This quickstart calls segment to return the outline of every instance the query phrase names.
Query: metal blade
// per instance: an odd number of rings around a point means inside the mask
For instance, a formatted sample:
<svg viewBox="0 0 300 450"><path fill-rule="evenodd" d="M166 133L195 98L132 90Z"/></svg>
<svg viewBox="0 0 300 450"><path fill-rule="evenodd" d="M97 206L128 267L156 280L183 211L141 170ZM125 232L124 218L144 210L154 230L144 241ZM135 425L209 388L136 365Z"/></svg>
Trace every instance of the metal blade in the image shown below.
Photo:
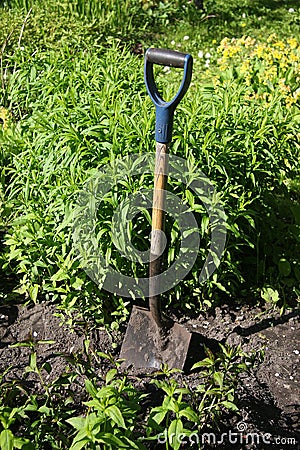
<svg viewBox="0 0 300 450"><path fill-rule="evenodd" d="M176 323L168 330L167 339L162 341L158 328L149 310L140 307L134 306L132 311L120 354L120 358L125 359L124 365L127 367L132 365L136 368L160 368L162 363L167 364L169 368L176 368L183 369L185 364L192 334L182 326Z"/></svg>

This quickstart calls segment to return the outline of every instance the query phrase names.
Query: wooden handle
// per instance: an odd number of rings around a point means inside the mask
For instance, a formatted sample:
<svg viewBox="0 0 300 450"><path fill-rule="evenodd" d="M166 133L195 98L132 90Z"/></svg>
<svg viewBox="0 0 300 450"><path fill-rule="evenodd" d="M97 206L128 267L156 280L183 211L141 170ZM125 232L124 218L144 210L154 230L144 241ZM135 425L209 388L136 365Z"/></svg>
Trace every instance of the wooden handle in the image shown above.
<svg viewBox="0 0 300 450"><path fill-rule="evenodd" d="M151 246L150 254L149 277L149 308L156 323L159 328L163 328L163 324L161 314L160 296L156 294L159 287L156 275L160 274L162 270L163 256L165 241L161 232L164 232L165 222L165 204L166 198L165 191L167 186L168 170L168 144L157 143L156 144L156 159L155 164L154 187L152 211L152 223Z"/></svg>

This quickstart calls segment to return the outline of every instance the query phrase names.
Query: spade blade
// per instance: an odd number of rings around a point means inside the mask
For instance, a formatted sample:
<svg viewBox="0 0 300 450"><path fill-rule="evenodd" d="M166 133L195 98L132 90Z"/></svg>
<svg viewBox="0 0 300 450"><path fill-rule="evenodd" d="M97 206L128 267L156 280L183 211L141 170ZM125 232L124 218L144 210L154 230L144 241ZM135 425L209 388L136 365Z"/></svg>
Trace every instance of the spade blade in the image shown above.
<svg viewBox="0 0 300 450"><path fill-rule="evenodd" d="M162 339L157 326L149 310L134 305L120 353L120 358L125 359L124 364L127 367L132 365L136 368L160 368L161 364L167 364L169 368L178 368L183 370L187 356L192 334L179 324L175 323L169 328L165 339Z"/></svg>

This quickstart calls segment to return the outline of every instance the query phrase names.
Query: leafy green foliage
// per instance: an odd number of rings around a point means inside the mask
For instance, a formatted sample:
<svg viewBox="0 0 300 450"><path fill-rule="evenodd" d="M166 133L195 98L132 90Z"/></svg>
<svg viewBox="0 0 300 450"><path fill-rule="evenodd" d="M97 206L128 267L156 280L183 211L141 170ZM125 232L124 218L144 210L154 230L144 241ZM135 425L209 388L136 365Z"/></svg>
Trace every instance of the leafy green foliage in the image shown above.
<svg viewBox="0 0 300 450"><path fill-rule="evenodd" d="M19 285L18 293L35 302L42 298L54 300L68 312L79 311L115 328L128 316L127 302L114 296L109 296L94 284L82 269L72 245L73 206L78 192L88 178L105 164L129 153L153 152L154 109L145 91L142 74L142 62L112 36L106 39L105 45L92 34L87 42L80 32L88 25L81 21L82 9L93 3L78 3L64 10L63 21L79 20L81 49L73 44L66 36L55 43L46 39L45 48L35 46L29 39L39 10L33 10L15 35L20 37L15 48L8 40L3 54L2 95L5 108L13 118L1 133L0 144L3 166L1 173L1 227L6 233L4 242L6 250L1 256L3 270L17 274ZM196 53L193 83L176 115L172 153L185 158L191 168L191 178L199 167L214 183L219 196L215 200L223 204L227 218L227 244L221 266L203 286L199 286L198 279L209 247L211 228L206 212L197 195L174 180L170 180L170 189L184 200L195 213L202 239L198 259L190 275L166 296L166 303L195 311L218 303L223 296L256 295L266 285L278 290L281 306L286 304L286 297L295 298L299 290L298 229L297 196L293 181L299 172L299 149L296 143L300 125L296 111L297 103L288 109L280 93L266 106L258 99L249 100L248 81L237 75L229 61L227 72L221 73L217 81L213 70L204 76ZM107 261L123 273L133 276L147 276L147 268L120 257L112 239L111 219L116 206L129 195L153 184L150 176L139 179L129 179L118 185L101 204L98 215L99 227L98 245ZM139 247L146 248L150 227L148 217L140 217L130 230L132 241ZM176 91L181 74L159 70L157 74L159 85L168 98ZM171 238L168 257L169 266L175 259L180 241L177 223L169 222L167 228ZM149 8L143 5L143 11L159 7L154 4ZM100 13L94 4L94 16ZM117 1L114 8L124 8Z"/></svg>
<svg viewBox="0 0 300 450"><path fill-rule="evenodd" d="M7 199L18 197L18 203L22 211L11 216L10 230L14 230L13 234L8 235L6 243L11 249L8 262L18 261L18 272L22 277L19 293L27 293L34 302L42 292L54 299L59 295L66 305L73 306L80 298L92 301L93 296L102 296L87 278L84 272L78 269L79 264L72 250L70 239L72 220L70 206L75 195L85 179L99 163L108 161L113 148L118 152L133 147L132 140L141 140L141 132L136 126L137 136L132 135L130 142L122 140L121 135L126 122L126 108L131 108L131 97L140 87L142 83L138 78L138 69L133 57L123 52L119 53L124 65L133 63L135 67L133 72L122 73L116 66L111 73L112 63L110 59L121 50L117 47L107 52L102 49L102 56L86 55L85 70L80 61L83 53L64 61L54 53L52 63L48 66L48 57L42 54L38 59L39 71L46 70L47 74L38 84L34 74L32 93L40 105L28 119L22 119L12 136L7 137L12 146L16 146L24 132L29 134L24 155L20 158L18 153L12 156L14 162L11 168L7 167L7 177L11 178L10 189ZM124 88L131 88L124 98L122 90L119 94L119 112L110 110L111 102L116 101L115 82L121 82ZM39 95L40 89L44 89L44 82L47 86L49 102L44 112ZM26 91L21 87L11 94L18 101L27 97ZM27 178L25 192L19 186L26 164ZM69 85L68 76L75 70L74 89ZM57 85L57 75L65 71L66 79ZM30 82L33 72L28 60L27 70ZM90 85L85 97L83 93L88 77ZM64 120L65 108L70 111L69 121ZM81 114L76 120L80 126L74 124L77 113ZM107 65L101 64L106 57ZM102 303L97 303L98 312ZM49 117L50 108L53 114ZM31 161L29 167L27 157ZM48 206L45 210L45 200Z"/></svg>
<svg viewBox="0 0 300 450"><path fill-rule="evenodd" d="M224 411L239 411L236 405L235 394L236 384L240 373L250 370L255 364L256 355L246 355L239 346L235 348L220 344L220 351L214 355L210 350L206 349L207 357L195 364L193 369L198 371L198 382L194 391L184 386L171 376L179 370L169 370L165 367L157 375L164 375L164 379L153 379L153 384L164 393L162 404L151 409L146 427L147 440L152 441L163 437L166 444L166 448L179 449L182 441L182 436L188 437L208 427L216 425L221 418Z"/></svg>
<svg viewBox="0 0 300 450"><path fill-rule="evenodd" d="M194 389L187 388L182 381L180 369L169 369L165 364L155 373L147 377L160 394L161 401L153 405L149 394L143 393L144 389L133 384L130 376L121 370L121 361L115 359L109 354L94 351L90 349L88 339L84 343L84 352L65 357L67 365L64 372L58 378L48 381L48 375L53 374L50 362L41 363L37 353L38 346L49 342L28 340L17 344L30 348L29 361L21 379L12 381L9 367L0 377L0 450L19 448L25 450L51 448L57 450L86 448L95 450L99 448L112 449L122 448L144 450L149 442L157 442L158 437L166 436L166 448L179 449L182 432L187 438L192 433L201 431L208 423L212 424L222 420L222 414L229 410L237 410L235 403L235 390L239 374L252 368L256 361L255 355L245 355L239 347L221 346L220 352L214 354L207 349L207 358L195 364L194 368L197 372ZM29 394L23 384L30 377L31 381L38 379L40 383L39 392ZM81 394L81 402L74 402L79 387ZM108 365L108 369L99 371L99 367L104 367L105 361Z"/></svg>
<svg viewBox="0 0 300 450"><path fill-rule="evenodd" d="M220 352L215 355L208 349L206 349L207 357L195 364L192 369L201 369L199 373L201 377L203 377L196 390L196 403L198 406L198 414L204 417L208 414L210 418L210 423L218 422L224 408L233 411L237 411L238 409L235 403L235 387L239 374L252 368L255 362L255 354L251 355L247 355L241 350L240 346L234 348L227 345L220 344Z"/></svg>
<svg viewBox="0 0 300 450"><path fill-rule="evenodd" d="M70 448L73 450L78 448L97 448L97 444L104 444L113 448L144 449L144 445L135 443L137 438L134 431L138 420L138 414L141 409L139 403L145 395L139 395L132 385L127 383L126 377L121 378L117 377L117 369L113 368L106 375L104 387L98 388L88 379L85 384L87 391L92 399L84 404L89 407L87 416L68 419L68 423L78 431Z"/></svg>

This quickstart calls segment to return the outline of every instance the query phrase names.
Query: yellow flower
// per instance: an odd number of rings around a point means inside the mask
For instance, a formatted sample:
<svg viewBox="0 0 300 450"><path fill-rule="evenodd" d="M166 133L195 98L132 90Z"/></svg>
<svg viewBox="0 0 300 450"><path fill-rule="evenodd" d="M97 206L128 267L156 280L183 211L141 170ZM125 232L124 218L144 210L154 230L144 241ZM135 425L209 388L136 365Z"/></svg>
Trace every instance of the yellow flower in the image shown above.
<svg viewBox="0 0 300 450"><path fill-rule="evenodd" d="M259 44L258 46L257 44L256 51L256 55L259 57L257 58L262 58L264 53L265 45L263 44Z"/></svg>
<svg viewBox="0 0 300 450"><path fill-rule="evenodd" d="M220 85L221 84L219 76L218 75L213 77L213 81L214 87L216 87Z"/></svg>
<svg viewBox="0 0 300 450"><path fill-rule="evenodd" d="M279 88L282 95L286 96L291 91L290 86L289 86L285 84L285 79L281 79L280 81L279 79Z"/></svg>
<svg viewBox="0 0 300 450"><path fill-rule="evenodd" d="M254 41L256 40L248 36L245 41L244 44L246 47L253 46L254 46L256 41Z"/></svg>
<svg viewBox="0 0 300 450"><path fill-rule="evenodd" d="M228 59L226 58L231 58L240 51L240 47L236 46L227 46L223 51L223 58Z"/></svg>
<svg viewBox="0 0 300 450"><path fill-rule="evenodd" d="M245 60L245 62L244 60L241 66L240 71L243 74L249 72L250 68L250 62L249 60Z"/></svg>
<svg viewBox="0 0 300 450"><path fill-rule="evenodd" d="M289 56L289 59L293 62L297 62L299 58L295 53L291 53Z"/></svg>
<svg viewBox="0 0 300 450"><path fill-rule="evenodd" d="M247 75L245 78L246 87L247 85L249 87L251 84L251 75Z"/></svg>
<svg viewBox="0 0 300 450"><path fill-rule="evenodd" d="M268 37L267 42L270 43L275 40L277 36L276 37L276 33L273 33Z"/></svg>
<svg viewBox="0 0 300 450"><path fill-rule="evenodd" d="M278 60L282 58L283 54L277 50L274 50L272 53L272 55L274 59L278 59Z"/></svg>
<svg viewBox="0 0 300 450"><path fill-rule="evenodd" d="M286 79L285 78L281 78L278 80L278 84L280 88L281 87L285 86L285 83Z"/></svg>
<svg viewBox="0 0 300 450"><path fill-rule="evenodd" d="M2 129L5 130L8 128L9 116L9 111L3 107L0 107L0 124L2 124Z"/></svg>
<svg viewBox="0 0 300 450"><path fill-rule="evenodd" d="M218 50L222 51L222 49L226 48L228 45L229 41L228 37L225 37L225 39L224 37L220 43Z"/></svg>
<svg viewBox="0 0 300 450"><path fill-rule="evenodd" d="M298 45L298 43L296 39L294 38L289 38L288 40L287 38L287 43L288 43L291 49L296 49Z"/></svg>
<svg viewBox="0 0 300 450"><path fill-rule="evenodd" d="M273 66L267 68L262 74L262 76L266 79L264 80L268 80L272 81L277 75L277 67L273 65Z"/></svg>
<svg viewBox="0 0 300 450"><path fill-rule="evenodd" d="M279 42L275 42L274 45L275 47L279 47L282 51L283 50L285 49L285 45L283 41L277 41Z"/></svg>
<svg viewBox="0 0 300 450"><path fill-rule="evenodd" d="M281 69L285 69L288 68L288 64L286 60L284 60L280 62L279 66Z"/></svg>
<svg viewBox="0 0 300 450"><path fill-rule="evenodd" d="M287 108L289 108L297 101L293 95L289 95L285 97L285 100Z"/></svg>
<svg viewBox="0 0 300 450"><path fill-rule="evenodd" d="M228 65L223 63L220 65L220 70L223 71L225 71L228 67Z"/></svg>
<svg viewBox="0 0 300 450"><path fill-rule="evenodd" d="M220 56L218 61L220 72L234 66L242 79L240 80L246 88L248 93L254 90L253 83L256 79L261 88L259 93L247 96L247 100L255 99L264 105L268 105L272 102L276 101L277 97L283 99L287 108L299 101L300 97L300 88L296 92L295 89L300 85L300 49L298 41L294 38L290 38L285 40L279 40L274 33L268 37L267 43L258 42L254 39L245 35L240 38L223 38L218 49ZM232 77L229 73L229 79L225 84L229 82ZM289 74L287 82L286 73Z"/></svg>

